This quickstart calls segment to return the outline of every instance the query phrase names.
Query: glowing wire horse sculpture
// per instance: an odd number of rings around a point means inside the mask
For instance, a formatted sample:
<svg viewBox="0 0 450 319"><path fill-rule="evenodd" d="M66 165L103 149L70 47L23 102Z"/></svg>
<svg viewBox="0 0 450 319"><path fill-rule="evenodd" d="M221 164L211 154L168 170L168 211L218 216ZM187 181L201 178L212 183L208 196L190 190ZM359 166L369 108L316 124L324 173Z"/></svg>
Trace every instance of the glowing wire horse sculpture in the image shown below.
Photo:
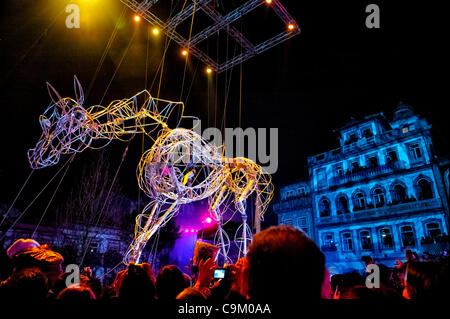
<svg viewBox="0 0 450 319"><path fill-rule="evenodd" d="M144 153L140 161L137 172L137 176L140 187L152 200L136 218L135 238L130 247L124 259L124 263L139 262L142 251L149 239L178 212L180 205L208 198L210 199L210 210L218 227L214 242L220 247L225 262L231 262L228 253L230 244L228 236L223 229L224 215L230 208L229 201L233 202L236 208L241 214L243 222L236 232L235 241L239 248L240 253L246 254L248 243L252 239L251 228L246 224L247 216L245 210L246 199L255 191L257 195L256 208L258 218L262 218L273 195L273 189L270 179L270 175L263 174L261 167L249 159L243 158L228 159L221 154L222 147L215 147L211 145L193 130L179 128L172 130L165 128L151 149Z"/></svg>
<svg viewBox="0 0 450 319"><path fill-rule="evenodd" d="M74 81L76 99L62 98L51 85L46 83L53 102L40 117L40 122L43 132L35 148L28 150L28 157L31 168L37 169L57 164L62 154L71 154L81 152L88 148L98 148L105 147L114 139L122 140L125 135L133 136L137 133L149 134L158 127L162 129L152 148L143 154L138 166L137 175L139 186L152 200L136 218L135 237L124 258L124 263L139 262L142 251L149 239L177 213L180 205L208 198L213 219L217 222L218 228L215 239L226 262L230 262L228 255L230 239L223 229L225 213L229 211L232 204L242 217L242 224L236 232L234 239L239 248L240 253L246 254L248 245L251 240L251 228L247 225L246 202L251 193L256 193L256 219L262 218L273 195L273 188L270 175L264 174L260 166L247 158L237 158L231 159L224 157L222 147L214 147L192 130L179 128L170 129L167 124L175 109L179 108L177 127L183 117L184 106L182 102L174 102L153 98L146 89L128 99L114 101L106 107L98 105L84 109L84 96L79 80L75 76ZM100 144L93 146L94 141Z"/></svg>
<svg viewBox="0 0 450 319"><path fill-rule="evenodd" d="M81 86L75 75L74 86L76 99L68 98L62 98L56 90L47 82L47 86L52 102L39 119L42 130L42 134L35 147L28 151L28 159L32 169L37 169L57 164L62 154L80 153L87 148L101 148L106 146L114 139L123 140L124 136L140 133L149 134L158 127L167 127L167 122L175 109L179 108L180 121L184 110L183 102L174 102L153 98L147 90L140 92L128 99L112 101L107 107L97 105L87 108L83 108L84 94ZM94 146L94 141L98 143Z"/></svg>
<svg viewBox="0 0 450 319"><path fill-rule="evenodd" d="M138 166L137 175L139 186L152 200L136 218L135 238L130 247L124 259L124 263L138 262L143 248L151 237L178 212L180 205L208 198L220 189L226 173L223 169L220 153L218 148L211 146L199 135L192 130L179 128L175 129L163 129L160 135L150 150L144 153Z"/></svg>
<svg viewBox="0 0 450 319"><path fill-rule="evenodd" d="M247 223L246 204L248 199L252 194L256 194L254 210L255 214L255 222L258 223L263 217L273 196L273 186L270 175L264 173L260 165L249 159L241 157L237 158L229 158L223 157L223 167L225 178L223 183L221 189L209 198L211 217L216 221L218 228L214 241L220 248L219 254L223 256L224 262L229 263L233 262L228 255L230 245L230 241L228 236L223 229L224 218L224 214L234 207L234 212L239 212L242 219L242 223L235 232L234 241L239 250L238 258L242 255L246 255L248 250L248 246L252 238L252 233L251 229ZM234 214L229 219L233 218Z"/></svg>

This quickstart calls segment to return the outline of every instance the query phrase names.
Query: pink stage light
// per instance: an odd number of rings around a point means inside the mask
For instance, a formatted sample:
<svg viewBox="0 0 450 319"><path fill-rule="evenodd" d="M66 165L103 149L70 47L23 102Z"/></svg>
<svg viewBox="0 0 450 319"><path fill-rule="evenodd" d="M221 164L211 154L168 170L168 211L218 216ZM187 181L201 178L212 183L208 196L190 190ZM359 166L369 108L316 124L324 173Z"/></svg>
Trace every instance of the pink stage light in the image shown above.
<svg viewBox="0 0 450 319"><path fill-rule="evenodd" d="M207 224L208 222L208 224L212 222L212 219L209 217L208 216L205 220Z"/></svg>
<svg viewBox="0 0 450 319"><path fill-rule="evenodd" d="M194 232L194 229L191 229L191 232Z"/></svg>
<svg viewBox="0 0 450 319"><path fill-rule="evenodd" d="M187 230L186 228L185 232L189 232L188 228Z"/></svg>

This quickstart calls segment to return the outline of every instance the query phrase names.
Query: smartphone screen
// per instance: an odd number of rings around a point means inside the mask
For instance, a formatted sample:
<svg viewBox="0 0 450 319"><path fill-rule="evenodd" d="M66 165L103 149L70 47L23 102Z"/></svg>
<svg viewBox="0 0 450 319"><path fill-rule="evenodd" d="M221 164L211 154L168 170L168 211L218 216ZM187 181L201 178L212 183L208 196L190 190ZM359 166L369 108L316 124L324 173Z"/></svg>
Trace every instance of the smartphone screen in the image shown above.
<svg viewBox="0 0 450 319"><path fill-rule="evenodd" d="M217 279L223 279L225 276L225 269L216 269L214 273L214 278Z"/></svg>

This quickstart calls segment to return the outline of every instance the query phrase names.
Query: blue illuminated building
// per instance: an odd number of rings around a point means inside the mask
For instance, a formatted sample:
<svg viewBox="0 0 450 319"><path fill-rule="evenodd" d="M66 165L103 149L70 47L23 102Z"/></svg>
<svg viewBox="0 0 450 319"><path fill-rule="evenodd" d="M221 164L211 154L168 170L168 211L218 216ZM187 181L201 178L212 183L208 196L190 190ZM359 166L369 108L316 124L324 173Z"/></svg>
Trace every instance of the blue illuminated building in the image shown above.
<svg viewBox="0 0 450 319"><path fill-rule="evenodd" d="M314 237L312 201L311 193L309 183L309 181L300 181L300 182L281 187L280 192L280 202L274 204L273 209L278 215L279 224L291 225L300 229L312 238Z"/></svg>
<svg viewBox="0 0 450 319"><path fill-rule="evenodd" d="M308 158L309 180L282 187L280 191L280 201L274 205L274 211L278 214L279 224L291 224L306 232L318 245L326 256L328 267L331 273L340 273L362 268L361 256L370 255L378 262L392 267L397 259L404 260L405 250L409 248L421 255L433 244L441 244L448 236L448 159L444 160L438 158L434 151L430 133L431 125L423 118L415 114L409 105L400 104L390 122L383 113L373 114L358 121L354 120L334 132L339 133L340 147Z"/></svg>

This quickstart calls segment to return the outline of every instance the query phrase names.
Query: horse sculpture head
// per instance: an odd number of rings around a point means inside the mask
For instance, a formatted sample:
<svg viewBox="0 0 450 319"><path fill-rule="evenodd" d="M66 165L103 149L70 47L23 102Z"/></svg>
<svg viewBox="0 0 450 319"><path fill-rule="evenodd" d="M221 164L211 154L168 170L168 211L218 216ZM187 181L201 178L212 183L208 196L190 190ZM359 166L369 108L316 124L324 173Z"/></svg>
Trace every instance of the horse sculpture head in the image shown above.
<svg viewBox="0 0 450 319"><path fill-rule="evenodd" d="M75 75L74 79L75 99L69 98L62 98L52 85L47 83L48 91L52 102L40 117L39 120L42 130L42 134L35 147L29 150L27 155L30 165L33 169L37 169L57 164L59 161L61 154L68 154L81 151L90 145L92 138L90 135L90 126L92 126L92 120L83 106L84 96L81 86Z"/></svg>

